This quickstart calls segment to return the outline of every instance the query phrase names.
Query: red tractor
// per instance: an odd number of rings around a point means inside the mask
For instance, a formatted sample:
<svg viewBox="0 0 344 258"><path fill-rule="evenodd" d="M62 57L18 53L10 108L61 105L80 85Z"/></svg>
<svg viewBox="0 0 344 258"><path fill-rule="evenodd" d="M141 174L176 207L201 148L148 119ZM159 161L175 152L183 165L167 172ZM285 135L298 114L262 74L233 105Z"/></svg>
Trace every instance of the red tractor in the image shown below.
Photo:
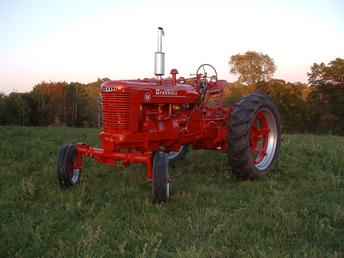
<svg viewBox="0 0 344 258"><path fill-rule="evenodd" d="M86 144L73 144L63 145L59 151L57 167L58 179L62 188L69 188L79 183L85 157L94 158L97 162L114 166L120 162L126 166L135 163L146 164L147 177L152 183L153 201L158 202L166 202L170 196L171 182L168 170L169 163L183 157L191 145L193 149L207 149L228 153L229 161L232 173L243 179L254 179L265 175L270 172L279 156L281 138L280 117L278 110L269 97L258 92L243 98L237 103L230 107L224 107L223 102L224 89L226 81L218 80L215 68L207 63L198 67L195 77L187 79L177 77L177 69L171 69L171 76L163 79L164 71L164 54L162 50L162 37L164 33L162 28L158 28L158 50L155 54L155 79L108 81L101 85L103 112L103 130L100 134L101 148L92 147Z"/></svg>

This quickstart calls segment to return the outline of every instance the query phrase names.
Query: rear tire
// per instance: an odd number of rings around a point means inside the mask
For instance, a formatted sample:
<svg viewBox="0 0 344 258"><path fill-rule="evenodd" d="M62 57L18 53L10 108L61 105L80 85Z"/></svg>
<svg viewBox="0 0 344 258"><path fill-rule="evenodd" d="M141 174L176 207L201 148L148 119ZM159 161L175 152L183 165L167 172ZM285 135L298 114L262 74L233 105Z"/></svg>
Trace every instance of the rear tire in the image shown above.
<svg viewBox="0 0 344 258"><path fill-rule="evenodd" d="M281 138L280 116L276 106L275 106L270 97L262 93L252 93L254 94L242 98L238 103L234 104L229 127L229 161L232 168L232 173L236 176L242 179L254 179L266 175L272 170L278 159L280 150Z"/></svg>
<svg viewBox="0 0 344 258"><path fill-rule="evenodd" d="M77 154L77 149L75 145L71 144L67 144L62 146L59 151L58 157L57 168L57 173L60 186L63 189L69 188L80 183L81 169L73 168L74 164Z"/></svg>
<svg viewBox="0 0 344 258"><path fill-rule="evenodd" d="M168 154L163 152L156 152L153 157L153 171L152 186L153 202L156 203L166 202L169 200L171 191L171 185L168 170Z"/></svg>

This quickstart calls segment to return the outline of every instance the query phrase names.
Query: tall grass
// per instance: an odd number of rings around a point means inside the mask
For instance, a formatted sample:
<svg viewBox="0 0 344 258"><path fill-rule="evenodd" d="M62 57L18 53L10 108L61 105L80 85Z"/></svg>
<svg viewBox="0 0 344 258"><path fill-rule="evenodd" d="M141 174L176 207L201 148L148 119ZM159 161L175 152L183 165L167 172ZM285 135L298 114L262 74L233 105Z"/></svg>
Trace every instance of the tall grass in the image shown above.
<svg viewBox="0 0 344 258"><path fill-rule="evenodd" d="M0 127L0 257L274 257L344 257L344 137L303 135L285 135L278 168L269 176L261 180L246 182L239 181L228 173L227 159L225 155L207 151L192 151L188 157L171 170L174 180L174 194L171 201L164 205L152 205L150 184L145 181L143 167L117 168L99 165L92 161L87 161L83 172L81 185L69 191L62 191L58 188L55 168L58 147L63 143L76 142L86 142L94 145L98 143L97 129Z"/></svg>

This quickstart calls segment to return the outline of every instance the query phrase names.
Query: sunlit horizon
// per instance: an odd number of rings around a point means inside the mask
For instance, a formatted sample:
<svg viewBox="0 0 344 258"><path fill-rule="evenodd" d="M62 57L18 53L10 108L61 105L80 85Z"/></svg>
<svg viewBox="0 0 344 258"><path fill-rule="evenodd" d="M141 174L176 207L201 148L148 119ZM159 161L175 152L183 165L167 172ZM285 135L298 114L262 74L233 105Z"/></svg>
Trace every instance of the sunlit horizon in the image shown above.
<svg viewBox="0 0 344 258"><path fill-rule="evenodd" d="M177 68L180 74L186 77L193 73L201 63L211 63L218 69L219 77L234 82L237 77L230 74L228 62L231 55L251 50L264 53L272 57L277 67L274 78L282 79L293 82L306 82L310 66L315 62L328 62L336 58L344 56L344 3L340 1L276 1L203 1L178 1L168 2L131 0L127 1L101 1L94 3L87 1L71 3L65 0L53 3L48 3L42 0L36 0L29 3L13 1L0 2L0 31L4 38L0 43L0 92L7 93L14 91L21 92L30 91L34 85L42 81L76 81L84 83L107 77L111 79L133 79L153 76L153 54L156 48L156 27L163 26L166 32L164 48L166 55L166 74L172 68Z"/></svg>

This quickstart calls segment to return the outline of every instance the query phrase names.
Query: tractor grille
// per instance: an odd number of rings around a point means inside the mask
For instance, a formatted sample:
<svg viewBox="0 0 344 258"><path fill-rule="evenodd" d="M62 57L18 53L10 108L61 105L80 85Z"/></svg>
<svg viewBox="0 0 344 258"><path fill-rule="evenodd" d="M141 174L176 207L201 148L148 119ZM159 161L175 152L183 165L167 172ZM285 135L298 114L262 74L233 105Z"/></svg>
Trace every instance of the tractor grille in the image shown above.
<svg viewBox="0 0 344 258"><path fill-rule="evenodd" d="M103 93L103 123L104 131L120 131L128 129L129 119L129 94L126 92L114 92L110 93Z"/></svg>

